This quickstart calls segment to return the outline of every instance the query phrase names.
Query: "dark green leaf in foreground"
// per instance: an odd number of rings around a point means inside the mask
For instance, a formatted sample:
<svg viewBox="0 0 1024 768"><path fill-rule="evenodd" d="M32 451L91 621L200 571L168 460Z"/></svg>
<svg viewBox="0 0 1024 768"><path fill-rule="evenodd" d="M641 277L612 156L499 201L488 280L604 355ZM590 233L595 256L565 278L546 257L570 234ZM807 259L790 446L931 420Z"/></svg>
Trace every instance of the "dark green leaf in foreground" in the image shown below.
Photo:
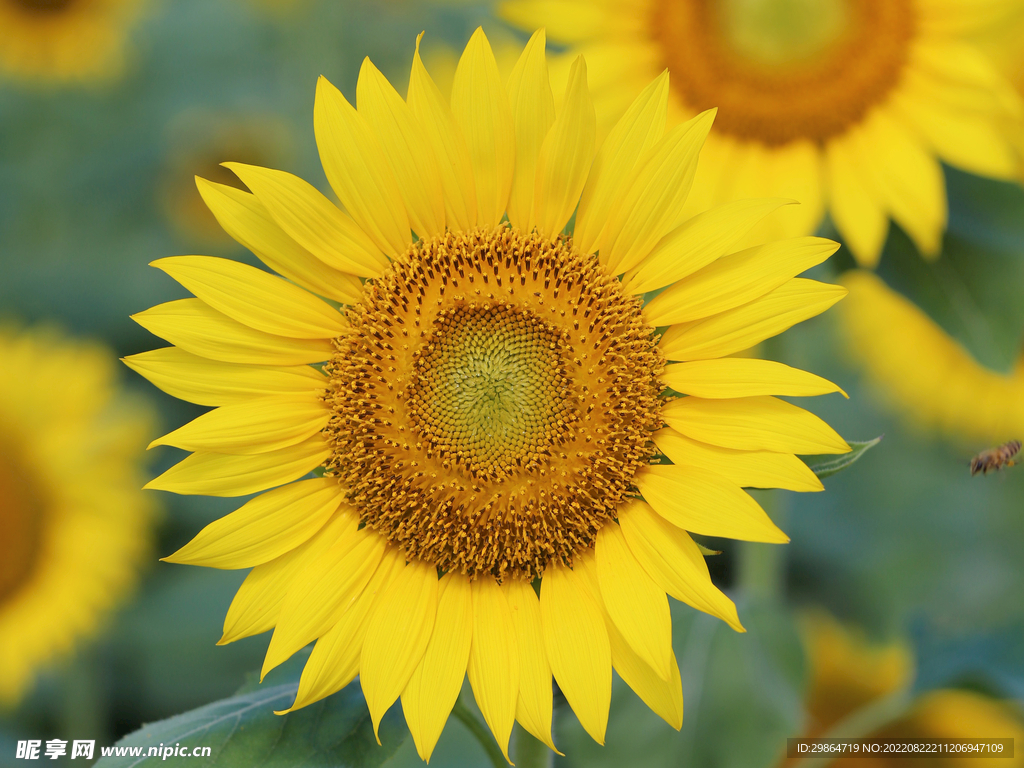
<svg viewBox="0 0 1024 768"><path fill-rule="evenodd" d="M881 442L883 436L867 441L847 441L852 449L849 453L836 456L830 455L805 457L805 461L815 474L820 478L828 477L846 469L863 457L866 452Z"/></svg>
<svg viewBox="0 0 1024 768"><path fill-rule="evenodd" d="M128 768L132 766L165 766L186 765L196 768L218 767L305 768L338 768L379 766L395 752L408 732L400 722L401 717L396 706L383 720L380 730L383 747L376 744L368 711L358 683L353 683L335 695L288 715L276 716L274 710L286 709L294 700L297 684L293 682L244 692L165 720L149 724L119 741L115 747L142 747L142 756L123 755L102 757L96 764L97 768ZM162 745L174 747L211 747L209 757L147 757L148 748Z"/></svg>

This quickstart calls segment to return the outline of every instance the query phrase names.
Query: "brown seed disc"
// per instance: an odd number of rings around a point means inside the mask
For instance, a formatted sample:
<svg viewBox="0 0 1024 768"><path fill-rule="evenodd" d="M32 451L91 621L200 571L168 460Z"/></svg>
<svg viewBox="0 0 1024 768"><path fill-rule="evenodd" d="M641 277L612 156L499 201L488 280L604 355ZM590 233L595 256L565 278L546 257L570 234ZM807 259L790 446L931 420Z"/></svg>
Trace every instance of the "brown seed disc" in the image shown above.
<svg viewBox="0 0 1024 768"><path fill-rule="evenodd" d="M416 243L405 257L365 287L362 301L349 311L350 333L336 340L337 352L326 368L331 380L326 400L334 413L326 431L334 450L327 471L340 478L363 521L407 553L447 571L531 579L541 575L548 561L571 563L575 553L592 545L597 533L631 491L633 474L652 456L651 434L661 425L658 375L664 365L636 298L623 295L618 280L606 274L593 257L577 254L570 239L549 240L505 227L492 232L449 233Z"/></svg>

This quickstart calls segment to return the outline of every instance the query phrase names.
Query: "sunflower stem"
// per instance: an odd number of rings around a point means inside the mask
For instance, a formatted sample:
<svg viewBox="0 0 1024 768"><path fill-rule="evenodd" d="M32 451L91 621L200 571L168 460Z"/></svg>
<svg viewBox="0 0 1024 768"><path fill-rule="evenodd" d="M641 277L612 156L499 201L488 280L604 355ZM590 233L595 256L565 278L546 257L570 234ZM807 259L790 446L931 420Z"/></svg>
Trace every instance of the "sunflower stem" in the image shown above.
<svg viewBox="0 0 1024 768"><path fill-rule="evenodd" d="M554 754L547 746L521 727L516 727L513 733L513 758L516 768L552 768Z"/></svg>
<svg viewBox="0 0 1024 768"><path fill-rule="evenodd" d="M494 768L506 768L507 763L501 751L487 727L463 702L461 696L456 703L452 713L457 719L461 721L477 740L487 755Z"/></svg>

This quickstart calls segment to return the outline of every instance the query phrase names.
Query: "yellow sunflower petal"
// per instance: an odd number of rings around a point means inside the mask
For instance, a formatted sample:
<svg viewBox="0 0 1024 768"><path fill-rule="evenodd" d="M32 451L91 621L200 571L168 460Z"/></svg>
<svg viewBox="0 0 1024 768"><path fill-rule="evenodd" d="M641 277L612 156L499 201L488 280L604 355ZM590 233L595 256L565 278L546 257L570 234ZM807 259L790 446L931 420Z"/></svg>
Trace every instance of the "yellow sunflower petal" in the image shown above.
<svg viewBox="0 0 1024 768"><path fill-rule="evenodd" d="M401 694L422 658L434 626L438 599L438 582L435 566L416 561L409 564L396 576L376 607L369 621L363 645L360 666L360 680L373 723L376 737L381 718Z"/></svg>
<svg viewBox="0 0 1024 768"><path fill-rule="evenodd" d="M322 76L317 81L314 109L314 131L322 164L330 185L347 211L380 250L394 259L402 255L411 243L409 220L399 187L388 166L385 151L367 120L352 107L338 89Z"/></svg>
<svg viewBox="0 0 1024 768"><path fill-rule="evenodd" d="M667 69L645 88L619 120L606 138L598 152L581 196L574 234L574 242L583 253L592 253L601 247L600 238L613 207L620 198L640 158L646 155L662 138L665 128L669 90L669 77Z"/></svg>
<svg viewBox="0 0 1024 768"><path fill-rule="evenodd" d="M638 162L638 171L618 203L610 211L607 227L601 234L600 260L615 275L634 267L650 254L655 245L680 223L683 204L692 184L700 150L711 127L717 110L711 109L674 128Z"/></svg>
<svg viewBox="0 0 1024 768"><path fill-rule="evenodd" d="M549 565L543 575L540 598L540 608L546 652L556 681L585 730L601 745L604 741L611 698L611 654L607 631L597 597L593 596L581 576L560 565Z"/></svg>
<svg viewBox="0 0 1024 768"><path fill-rule="evenodd" d="M695 440L728 448L802 454L846 453L851 449L836 432L817 416L790 403L768 396L713 400L695 397L687 397L672 401L663 408L662 415L666 424Z"/></svg>
<svg viewBox="0 0 1024 768"><path fill-rule="evenodd" d="M498 67L489 43L482 29L477 28L461 56L452 86L451 111L466 140L471 160L477 201L477 225L491 229L501 221L508 201L516 159L516 138L514 124L507 94L501 83Z"/></svg>
<svg viewBox="0 0 1024 768"><path fill-rule="evenodd" d="M604 605L600 605L609 639L612 663L622 678L641 698L648 706L677 730L681 725L683 713L682 686L674 651L671 655L668 679L663 679L631 648L610 617ZM576 560L576 572L584 577L592 594L600 593L598 570L596 559L591 552Z"/></svg>
<svg viewBox="0 0 1024 768"><path fill-rule="evenodd" d="M638 500L631 502L618 512L622 533L634 557L660 588L676 599L704 612L722 619L738 632L744 632L733 602L713 584L703 555L687 533L653 511L648 504Z"/></svg>
<svg viewBox="0 0 1024 768"><path fill-rule="evenodd" d="M630 647L663 679L669 679L672 648L672 628L668 602L664 591L647 573L630 551L619 525L609 521L599 532L595 546L597 570L604 605L612 621Z"/></svg>
<svg viewBox="0 0 1024 768"><path fill-rule="evenodd" d="M146 489L162 490L185 495L204 495L228 497L247 495L294 481L323 464L331 456L331 449L321 435L317 435L293 446L257 455L232 455L209 453L194 453L145 485Z"/></svg>
<svg viewBox="0 0 1024 768"><path fill-rule="evenodd" d="M767 294L747 304L704 319L671 327L662 338L658 348L668 360L698 360L726 356L749 348L788 329L798 323L823 312L847 295L847 290L843 287L795 277Z"/></svg>
<svg viewBox="0 0 1024 768"><path fill-rule="evenodd" d="M633 650L613 624L609 624L608 629L613 666L623 680L641 699L647 706L676 730L680 730L683 719L683 695L681 677L674 652L670 647L669 678L665 681Z"/></svg>
<svg viewBox="0 0 1024 768"><path fill-rule="evenodd" d="M723 358L679 363L667 366L660 378L663 383L677 392L709 399L735 398L762 395L803 396L815 396L838 392L846 395L838 386L816 375L773 361L749 358Z"/></svg>
<svg viewBox="0 0 1024 768"><path fill-rule="evenodd" d="M895 104L904 120L922 134L934 150L948 163L974 174L1013 181L1019 171L1020 163L1007 132L1002 130L998 120L994 120L991 115L974 113L941 102L932 93L906 88L896 94Z"/></svg>
<svg viewBox="0 0 1024 768"><path fill-rule="evenodd" d="M362 277L375 277L380 275L388 260L377 246L350 217L340 210L320 192L302 179L286 172L237 163L225 163L253 193L274 219L275 223L302 247L335 269Z"/></svg>
<svg viewBox="0 0 1024 768"><path fill-rule="evenodd" d="M230 605L225 618L222 638L217 643L221 645L270 630L275 625L283 601L294 579L306 566L310 560L316 558L339 538L355 526L356 522L351 515L336 515L305 543L271 561L254 567L243 582Z"/></svg>
<svg viewBox="0 0 1024 768"><path fill-rule="evenodd" d="M357 529L353 528L319 556L310 559L306 567L297 577L282 603L275 630L268 648L261 673L261 680L270 671L309 643L326 633L354 604L371 579L384 554L386 540L370 528ZM355 509L348 513L356 517Z"/></svg>
<svg viewBox="0 0 1024 768"><path fill-rule="evenodd" d="M802 139L777 148L765 157L763 185L756 196L778 196L798 201L799 205L784 208L774 215L766 218L753 228L749 236L741 245L745 246L756 245L770 240L802 236L815 231L822 220L825 210L825 187L823 154L817 141Z"/></svg>
<svg viewBox="0 0 1024 768"><path fill-rule="evenodd" d="M473 634L473 599L469 580L460 574L447 573L439 583L439 599L434 629L422 660L401 695L402 708L419 756L428 762L450 714L457 700L466 674Z"/></svg>
<svg viewBox="0 0 1024 768"><path fill-rule="evenodd" d="M746 493L721 475L694 467L653 465L640 469L633 480L647 503L660 515L677 527L699 534L751 541L774 543L785 543L790 540L770 519L761 507Z"/></svg>
<svg viewBox="0 0 1024 768"><path fill-rule="evenodd" d="M326 378L310 366L272 367L226 363L196 356L176 347L166 347L126 357L123 362L165 392L180 399L206 406L222 406L271 395L300 395L321 393L326 387Z"/></svg>
<svg viewBox="0 0 1024 768"><path fill-rule="evenodd" d="M519 653L520 680L516 716L521 726L557 753L551 734L553 705L552 684L552 675L544 646L539 600L530 583L521 580L511 579L503 582L503 588L509 607Z"/></svg>
<svg viewBox="0 0 1024 768"><path fill-rule="evenodd" d="M279 274L308 290L344 304L354 304L362 295L362 284L356 276L334 269L308 251L287 235L253 194L226 185L214 183L197 177L196 183L201 196L224 230L244 247L251 251L268 266Z"/></svg>
<svg viewBox="0 0 1024 768"><path fill-rule="evenodd" d="M218 311L247 326L275 335L304 339L334 338L341 334L346 326L342 315L335 309L303 289L258 269L232 260L203 256L181 256L160 259L149 264L164 271L200 299Z"/></svg>
<svg viewBox="0 0 1024 768"><path fill-rule="evenodd" d="M785 205L797 202L782 198L766 198L764 199L741 200L717 206L685 221L660 240L646 259L623 277L623 291L632 294L639 294L669 285L699 270L732 250L733 246L743 238L749 230L766 216Z"/></svg>
<svg viewBox="0 0 1024 768"><path fill-rule="evenodd" d="M202 415L191 422L150 443L149 448L160 445L168 445L186 450L243 455L254 455L288 447L311 437L325 427L330 417L330 412L313 392L306 395L290 396L286 395L261 398L222 407Z"/></svg>
<svg viewBox="0 0 1024 768"><path fill-rule="evenodd" d="M335 479L326 477L301 481L266 492L251 500L235 511L207 525L187 544L163 560L168 562L226 569L249 568L268 562L298 547L320 530L338 509L344 497L344 490Z"/></svg>
<svg viewBox="0 0 1024 768"><path fill-rule="evenodd" d="M889 221L861 155L860 143L856 135L847 134L833 139L827 143L825 151L826 172L829 186L830 214L837 228L859 264L869 267L877 266L888 233Z"/></svg>
<svg viewBox="0 0 1024 768"><path fill-rule="evenodd" d="M329 339L291 339L262 332L242 324L213 309L198 299L183 299L159 305L131 316L135 321L152 333L193 354L224 362L271 365L297 365L324 361L330 358L334 350Z"/></svg>
<svg viewBox="0 0 1024 768"><path fill-rule="evenodd" d="M453 229L467 230L475 226L477 217L476 194L472 164L467 144L444 98L423 65L419 52L421 33L417 38L407 97L407 102L420 127L424 141L430 146L437 160L442 183L447 221Z"/></svg>
<svg viewBox="0 0 1024 768"><path fill-rule="evenodd" d="M534 201L537 161L544 139L555 120L554 101L549 79L545 50L545 31L541 29L534 32L511 73L507 89L515 126L516 144L516 160L512 185L507 206L507 214L511 225L527 232L532 227L531 215Z"/></svg>
<svg viewBox="0 0 1024 768"><path fill-rule="evenodd" d="M908 234L925 257L934 257L938 255L947 218L946 190L942 169L936 158L926 150L919 139L910 130L884 110L876 110L865 122L863 140L874 149L869 169L893 217Z"/></svg>
<svg viewBox="0 0 1024 768"><path fill-rule="evenodd" d="M560 234L575 210L592 164L596 139L596 114L588 87L586 63L581 55L574 62L571 69L561 112L545 139L537 161L534 222L541 233L553 238Z"/></svg>
<svg viewBox="0 0 1024 768"><path fill-rule="evenodd" d="M872 381L879 396L900 417L921 428L938 431L958 441L995 445L1024 432L1024 358L1019 359L1015 369L1006 373L983 366L960 344L914 303L889 287L876 275L860 270L851 270L843 275L843 281L851 290L849 305L842 306L840 330L851 354Z"/></svg>
<svg viewBox="0 0 1024 768"><path fill-rule="evenodd" d="M433 153L423 136L421 130L407 104L383 75L366 57L361 67L357 87L357 102L359 114L364 116L386 150L384 156L397 183L413 229L420 238L432 236L443 232L445 228L444 198L439 170Z"/></svg>
<svg viewBox="0 0 1024 768"><path fill-rule="evenodd" d="M727 478L741 487L766 488L778 488L803 492L824 491L824 486L807 465L793 454L764 451L747 451L720 447L697 441L685 436L670 428L666 428L656 433L653 438L658 448L676 464L710 470Z"/></svg>
<svg viewBox="0 0 1024 768"><path fill-rule="evenodd" d="M666 289L644 307L644 313L653 326L661 326L693 321L723 312L748 303L770 292L790 279L829 258L839 247L838 243L824 238L800 237L760 245L723 257Z"/></svg>
<svg viewBox="0 0 1024 768"><path fill-rule="evenodd" d="M468 666L468 674L477 704L505 757L509 762L508 747L515 716L520 684L519 650L516 644L516 634L508 604L504 594L496 582L486 577L472 581L473 613L473 634Z"/></svg>
<svg viewBox="0 0 1024 768"><path fill-rule="evenodd" d="M388 547L372 578L352 606L329 631L318 639L303 669L295 701L290 709L275 713L281 714L301 708L329 696L352 682L358 673L363 645L369 618L375 605L405 564L404 557L398 548Z"/></svg>

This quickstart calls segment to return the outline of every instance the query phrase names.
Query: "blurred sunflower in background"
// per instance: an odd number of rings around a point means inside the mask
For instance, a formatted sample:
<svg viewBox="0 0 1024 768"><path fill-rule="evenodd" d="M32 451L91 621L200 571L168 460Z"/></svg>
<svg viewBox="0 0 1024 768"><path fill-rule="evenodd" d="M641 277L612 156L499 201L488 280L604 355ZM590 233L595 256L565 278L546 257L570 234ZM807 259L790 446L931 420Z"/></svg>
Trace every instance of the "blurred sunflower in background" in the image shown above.
<svg viewBox="0 0 1024 768"><path fill-rule="evenodd" d="M250 192L200 179L199 191L225 230L282 277L230 260L187 255L154 262L196 296L138 313L137 322L174 346L127 357L126 363L173 396L217 408L154 442L194 452L146 486L183 494L260 495L208 527L167 560L223 568L252 568L228 611L222 643L274 629L263 674L315 640L291 709L305 707L359 678L375 726L398 698L421 758L429 759L467 674L480 710L506 757L514 720L552 749L552 675L589 735L603 744L614 668L649 706L676 729L682 721L682 693L666 593L743 630L734 605L712 582L694 534L779 543L788 540L742 487L821 491L820 481L795 454L845 453L850 446L817 416L777 398L839 392L828 380L773 362L728 357L827 309L846 294L843 288L796 277L831 256L837 243L803 236L739 250L737 242L787 200L746 200L688 217L685 204L714 111L666 129L669 77L658 76L631 102L597 151L597 122L583 57L574 61L559 111L549 81L543 32L534 33L504 85L487 38L477 29L458 62L449 103L415 54L405 100L366 58L359 74L356 109L325 78L318 81L313 123L322 165L344 212L308 183L282 171L228 163ZM643 306L640 296L660 288L661 294Z"/></svg>
<svg viewBox="0 0 1024 768"><path fill-rule="evenodd" d="M29 81L78 82L101 80L118 75L123 70L127 32L143 4L143 0L0 0L0 75Z"/></svg>
<svg viewBox="0 0 1024 768"><path fill-rule="evenodd" d="M912 649L904 643L874 644L855 628L845 626L824 612L816 612L805 617L803 633L809 664L809 685L806 701L807 721L803 737L837 737L893 739L921 739L1012 738L1017 746L1024 740L1024 719L1018 707L975 691L955 689L940 689L914 696L908 693L913 682L915 667ZM867 733L855 733L850 730L856 722L853 716L881 703L887 697L905 702L903 706L893 708L894 715ZM957 766L985 766L990 759L967 755L916 759L919 764ZM894 767L907 764L903 758L837 758L834 765ZM1008 763L1015 766L1024 765L1024 758L1017 749Z"/></svg>
<svg viewBox="0 0 1024 768"><path fill-rule="evenodd" d="M827 214L860 266L875 268L887 239L890 218L900 225L926 259L938 258L948 217L943 163L980 176L1009 181L1024 179L1024 107L1014 83L1021 83L1019 32L1024 4L1017 0L636 0L628 3L537 0L505 0L498 6L505 19L523 28L545 25L551 37L569 48L559 66L580 52L590 60L598 115L614 114L636 83L667 67L672 77L671 120L682 120L714 103L721 108L698 169L688 207L693 212L724 201L769 195L792 197L801 203L765 220L752 234L756 238L803 234L816 230ZM959 441L1004 441L1019 432L1022 385L1018 372L989 370L924 313L880 282L860 274L846 282L855 295L840 314L840 335L852 343L846 351L897 414Z"/></svg>
<svg viewBox="0 0 1024 768"><path fill-rule="evenodd" d="M151 546L152 504L138 489L140 474L139 451L153 423L147 410L138 405L124 406L119 401L113 355L98 345L65 341L57 331L18 331L4 326L0 330L0 531L0 705L11 706L24 694L40 667L73 649L79 641L98 632L106 613L124 599L135 583L137 570Z"/></svg>
<svg viewBox="0 0 1024 768"><path fill-rule="evenodd" d="M945 184L940 161L975 174L998 179L1019 179L1022 168L1022 102L1010 84L973 44L972 35L1020 3L1015 0L640 0L625 2L576 0L506 0L499 5L502 16L524 29L544 26L553 40L569 46L568 58L583 52L590 63L597 112L606 124L628 104L635 89L667 66L672 76L671 118L673 123L716 105L721 111L706 146L687 209L697 211L734 199L771 196L792 197L803 204L765 222L755 236L790 236L814 232L827 212L860 265L871 267L878 263L891 218L905 230L925 258L938 256L947 219Z"/></svg>
<svg viewBox="0 0 1024 768"><path fill-rule="evenodd" d="M944 435L955 441L973 442L981 447L1001 442L1024 433L1024 358L1019 359L1012 370L1002 373L983 366L960 344L912 302L890 288L873 273L856 270L844 274L841 281L851 293L840 309L840 332L846 341L849 354L858 361L879 397L912 424Z"/></svg>

